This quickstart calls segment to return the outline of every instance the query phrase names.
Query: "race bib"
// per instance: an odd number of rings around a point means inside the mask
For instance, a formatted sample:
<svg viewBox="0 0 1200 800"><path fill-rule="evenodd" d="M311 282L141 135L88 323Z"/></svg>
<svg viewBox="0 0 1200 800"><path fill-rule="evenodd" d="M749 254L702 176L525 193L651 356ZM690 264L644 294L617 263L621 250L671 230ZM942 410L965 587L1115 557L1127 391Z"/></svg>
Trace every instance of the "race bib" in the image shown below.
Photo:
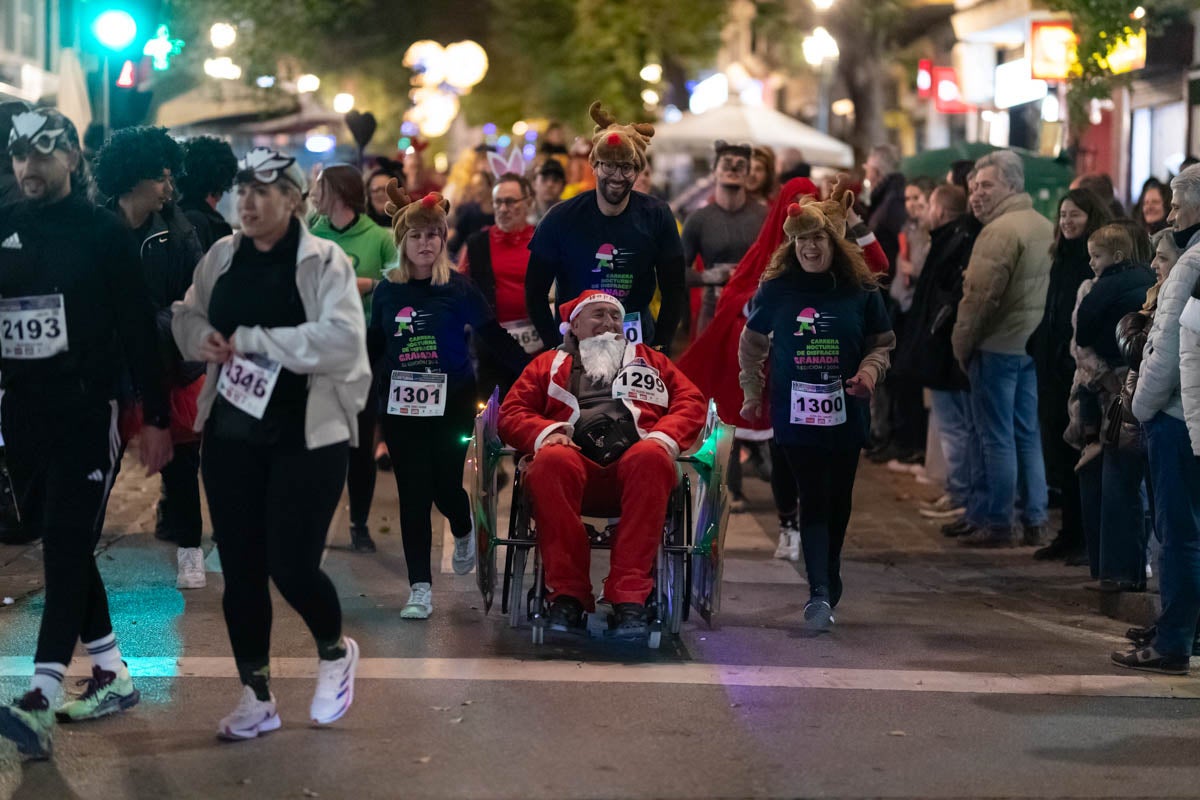
<svg viewBox="0 0 1200 800"><path fill-rule="evenodd" d="M519 320L502 323L502 327L517 341L527 354L537 354L545 347L535 326L528 320Z"/></svg>
<svg viewBox="0 0 1200 800"><path fill-rule="evenodd" d="M262 419L281 370L281 364L260 354L248 354L243 356L236 355L222 366L217 387L218 394L233 406L257 419Z"/></svg>
<svg viewBox="0 0 1200 800"><path fill-rule="evenodd" d="M793 381L791 392L791 409L790 420L791 424L814 426L835 426L845 423L847 418L844 393L841 380L825 384L813 384Z"/></svg>
<svg viewBox="0 0 1200 800"><path fill-rule="evenodd" d="M623 332L628 342L635 345L643 343L642 324L639 312L634 312L626 315L623 322Z"/></svg>
<svg viewBox="0 0 1200 800"><path fill-rule="evenodd" d="M443 373L408 372L396 370L391 373L390 388L386 413L392 415L418 417L439 417L444 415L447 391L447 376Z"/></svg>
<svg viewBox="0 0 1200 800"><path fill-rule="evenodd" d="M635 401L652 404L668 408L668 391L657 370L648 366L630 365L619 371L612 384L612 399Z"/></svg>
<svg viewBox="0 0 1200 800"><path fill-rule="evenodd" d="M39 359L48 358L68 350L68 342L63 294L48 295L0 300L0 354L3 358L22 359Z"/></svg>

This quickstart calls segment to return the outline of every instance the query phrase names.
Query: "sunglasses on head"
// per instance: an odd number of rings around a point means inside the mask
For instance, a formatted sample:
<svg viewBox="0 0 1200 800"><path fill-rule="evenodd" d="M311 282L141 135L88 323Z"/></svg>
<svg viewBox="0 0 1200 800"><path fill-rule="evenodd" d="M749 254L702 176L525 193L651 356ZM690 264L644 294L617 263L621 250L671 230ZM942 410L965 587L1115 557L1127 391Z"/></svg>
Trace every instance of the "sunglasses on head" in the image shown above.
<svg viewBox="0 0 1200 800"><path fill-rule="evenodd" d="M295 163L295 158L264 148L257 148L252 151L241 161L239 170L236 176L236 182L241 183L257 182L269 185L275 183L282 177L286 178L286 170Z"/></svg>
<svg viewBox="0 0 1200 800"><path fill-rule="evenodd" d="M23 160L28 158L33 151L45 156L51 155L60 143L62 131L45 131L37 134L31 138L23 137L11 137L8 146L8 153L14 158Z"/></svg>

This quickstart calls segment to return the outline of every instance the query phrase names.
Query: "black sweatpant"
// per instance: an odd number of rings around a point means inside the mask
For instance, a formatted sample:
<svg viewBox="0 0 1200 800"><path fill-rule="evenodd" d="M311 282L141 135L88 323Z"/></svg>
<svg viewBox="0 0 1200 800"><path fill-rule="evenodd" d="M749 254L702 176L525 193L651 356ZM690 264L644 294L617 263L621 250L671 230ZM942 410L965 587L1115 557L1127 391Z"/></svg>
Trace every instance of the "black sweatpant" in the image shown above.
<svg viewBox="0 0 1200 800"><path fill-rule="evenodd" d="M797 482L789 461L776 441L772 438L769 442L769 448L772 460L771 488L778 515L782 518L787 517L796 517L798 513L798 505Z"/></svg>
<svg viewBox="0 0 1200 800"><path fill-rule="evenodd" d="M471 528L471 512L467 495L463 487L463 471L466 453L474 422L474 391L451 393L443 417L408 418L386 414L381 426L390 453L399 496L401 531L410 585L421 582L432 583L431 559L432 539L431 511L433 503L447 519L455 538L469 535Z"/></svg>
<svg viewBox="0 0 1200 800"><path fill-rule="evenodd" d="M300 614L317 643L335 643L341 636L341 611L336 589L320 566L327 533L341 495L347 468L348 444L344 442L308 451L303 442L264 446L224 439L206 433L202 450L201 469L224 576L223 609L235 659L240 664L266 664L269 654L272 609L268 580L273 581L283 598Z"/></svg>
<svg viewBox="0 0 1200 800"><path fill-rule="evenodd" d="M91 642L111 634L112 630L105 588L93 553L102 527L107 496L112 486L120 445L117 430L117 403L106 399L74 400L67 406L51 410L38 398L20 398L9 392L4 395L0 413L14 495L24 526L41 532L45 578L45 600L34 661L69 664L77 641Z"/></svg>
<svg viewBox="0 0 1200 800"><path fill-rule="evenodd" d="M201 545L202 529L201 503L199 483L200 442L191 442L183 444L175 444L172 460L161 471L161 484L158 511L164 529L173 533L175 542L179 547L195 548Z"/></svg>
<svg viewBox="0 0 1200 800"><path fill-rule="evenodd" d="M801 513L800 518L801 543L811 596L826 598L835 608L842 594L841 554L851 513L853 487L860 454L859 448L841 448L833 450L818 447L787 445L779 445L796 478Z"/></svg>
<svg viewBox="0 0 1200 800"><path fill-rule="evenodd" d="M1038 412L1047 484L1058 491L1061 499L1061 527L1058 537L1066 547L1075 550L1084 548L1083 517L1078 477L1074 468L1080 452L1063 441L1063 435L1069 424L1068 403L1071 383L1060 379L1067 376L1038 371Z"/></svg>

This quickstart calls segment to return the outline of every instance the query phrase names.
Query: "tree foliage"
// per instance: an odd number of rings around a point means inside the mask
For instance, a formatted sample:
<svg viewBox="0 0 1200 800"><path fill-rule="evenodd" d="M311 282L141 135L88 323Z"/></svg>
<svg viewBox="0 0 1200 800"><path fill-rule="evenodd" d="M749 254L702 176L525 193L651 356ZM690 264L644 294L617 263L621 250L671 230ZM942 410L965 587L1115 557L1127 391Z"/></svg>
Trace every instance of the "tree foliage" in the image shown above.
<svg viewBox="0 0 1200 800"><path fill-rule="evenodd" d="M659 61L671 72L670 66L695 69L713 58L719 46L726 0L692 0L686 4L668 0L493 0L488 51L494 53L492 72L465 105L471 116L483 115L500 120L539 115L556 117L580 126L587 125L586 110L593 99L601 99L621 120L645 118L641 96L644 85L638 73L648 61Z"/></svg>

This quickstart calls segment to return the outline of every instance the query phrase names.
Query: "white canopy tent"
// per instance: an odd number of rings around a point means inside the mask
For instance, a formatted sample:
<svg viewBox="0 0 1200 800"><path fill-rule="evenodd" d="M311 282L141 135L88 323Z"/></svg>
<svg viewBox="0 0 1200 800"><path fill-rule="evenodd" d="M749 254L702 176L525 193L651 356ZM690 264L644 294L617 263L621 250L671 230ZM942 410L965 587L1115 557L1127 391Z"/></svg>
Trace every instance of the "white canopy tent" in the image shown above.
<svg viewBox="0 0 1200 800"><path fill-rule="evenodd" d="M786 114L761 106L729 103L701 114L684 113L683 119L675 123L657 123L651 145L651 153L684 153L710 157L714 140L721 139L731 142L748 142L758 145L767 145L779 151L794 147L803 153L804 160L815 166L848 168L854 165L853 150L849 145L800 122Z"/></svg>

